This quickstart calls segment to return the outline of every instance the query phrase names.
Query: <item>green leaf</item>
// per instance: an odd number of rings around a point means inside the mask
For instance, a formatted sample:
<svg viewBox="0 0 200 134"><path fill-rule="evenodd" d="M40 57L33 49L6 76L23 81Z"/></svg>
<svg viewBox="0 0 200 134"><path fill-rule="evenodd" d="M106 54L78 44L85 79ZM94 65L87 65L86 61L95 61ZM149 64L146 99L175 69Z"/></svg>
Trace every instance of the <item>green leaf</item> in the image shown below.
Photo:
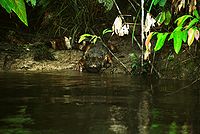
<svg viewBox="0 0 200 134"><path fill-rule="evenodd" d="M28 26L27 18L25 5L24 0L12 0L13 4L14 4L14 8L12 9L17 15L22 22L27 26Z"/></svg>
<svg viewBox="0 0 200 134"><path fill-rule="evenodd" d="M165 15L165 20L164 24L166 25L170 25L169 24L171 20L171 15L170 11L167 11Z"/></svg>
<svg viewBox="0 0 200 134"><path fill-rule="evenodd" d="M194 18L190 15L184 15L180 17L176 20L175 19L175 23L177 23L177 26L182 26L187 19L190 18Z"/></svg>
<svg viewBox="0 0 200 134"><path fill-rule="evenodd" d="M180 50L182 45L182 41L186 42L187 40L187 30L182 31L182 27L180 26L175 29L174 30L171 34L168 40L168 41L172 39L173 39L174 43L174 49L177 54L178 54Z"/></svg>
<svg viewBox="0 0 200 134"><path fill-rule="evenodd" d="M186 30L190 29L190 28L198 22L200 22L200 20L199 20L196 18L195 18L191 21L190 22L187 27Z"/></svg>
<svg viewBox="0 0 200 134"><path fill-rule="evenodd" d="M80 36L78 43L80 43L84 40L88 38L94 36L90 34L84 34Z"/></svg>
<svg viewBox="0 0 200 134"><path fill-rule="evenodd" d="M154 0L153 4L156 5L161 1L159 0Z"/></svg>
<svg viewBox="0 0 200 134"><path fill-rule="evenodd" d="M98 37L96 36L92 41L92 43L96 44Z"/></svg>
<svg viewBox="0 0 200 134"><path fill-rule="evenodd" d="M182 35L182 31L176 31L178 32L174 33L174 38L173 36L174 42L174 49L177 54L178 54L181 48L182 44L182 38L180 38Z"/></svg>
<svg viewBox="0 0 200 134"><path fill-rule="evenodd" d="M160 13L159 13L157 17L156 18L158 24L161 25L165 20L165 12L164 11Z"/></svg>
<svg viewBox="0 0 200 134"><path fill-rule="evenodd" d="M188 32L189 31L185 30L183 31L182 32L182 36L181 37L184 43L188 42L187 41Z"/></svg>
<svg viewBox="0 0 200 134"><path fill-rule="evenodd" d="M5 10L9 13L11 13L13 7L14 7L13 3L9 0L0 0L0 3Z"/></svg>
<svg viewBox="0 0 200 134"><path fill-rule="evenodd" d="M172 39L173 37L174 39L174 35L176 31L181 31L182 29L182 27L180 25L178 28L177 26L171 34L168 40L168 41Z"/></svg>
<svg viewBox="0 0 200 134"><path fill-rule="evenodd" d="M159 6L164 7L166 3L167 0L160 0L159 5Z"/></svg>
<svg viewBox="0 0 200 134"><path fill-rule="evenodd" d="M194 9L193 14L196 18L200 19L200 18L199 14L197 10L195 10Z"/></svg>
<svg viewBox="0 0 200 134"><path fill-rule="evenodd" d="M107 33L112 33L113 31L109 29L104 29L106 30L103 30L102 34L105 35Z"/></svg>
<svg viewBox="0 0 200 134"><path fill-rule="evenodd" d="M156 51L160 50L163 46L167 36L169 33L158 33L157 36L157 40L156 45L154 49L154 51Z"/></svg>
<svg viewBox="0 0 200 134"><path fill-rule="evenodd" d="M92 37L90 40L90 42L94 43L94 45L98 37L95 35L90 36Z"/></svg>

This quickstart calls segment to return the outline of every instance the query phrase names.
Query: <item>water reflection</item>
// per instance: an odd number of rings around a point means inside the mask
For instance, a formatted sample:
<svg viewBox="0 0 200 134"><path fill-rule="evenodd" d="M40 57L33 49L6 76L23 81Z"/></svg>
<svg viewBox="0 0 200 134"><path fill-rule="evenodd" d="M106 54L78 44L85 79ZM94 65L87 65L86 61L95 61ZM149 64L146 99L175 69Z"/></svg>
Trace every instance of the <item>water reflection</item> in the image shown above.
<svg viewBox="0 0 200 134"><path fill-rule="evenodd" d="M115 75L111 76L107 75L98 75L73 72L59 72L55 73L0 73L0 103L1 107L0 118L0 133L41 134L93 134L161 134L165 133L176 134L189 134L193 133L196 134L200 133L200 119L199 115L200 97L199 85L170 96L165 96L166 94L184 86L188 84L187 82L179 81L156 81L150 82L147 80L140 78L132 78L121 75Z"/></svg>

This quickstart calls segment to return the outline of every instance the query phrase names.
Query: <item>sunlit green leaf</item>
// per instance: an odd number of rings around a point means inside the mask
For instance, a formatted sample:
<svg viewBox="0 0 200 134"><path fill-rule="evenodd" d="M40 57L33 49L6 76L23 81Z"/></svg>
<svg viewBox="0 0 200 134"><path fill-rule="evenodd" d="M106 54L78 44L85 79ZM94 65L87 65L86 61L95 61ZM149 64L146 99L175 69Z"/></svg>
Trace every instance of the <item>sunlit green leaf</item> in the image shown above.
<svg viewBox="0 0 200 134"><path fill-rule="evenodd" d="M177 54L178 54L180 50L182 45L182 41L186 42L187 38L187 30L184 30L182 31L183 28L180 26L176 28L175 28L173 32L171 34L168 40L168 41L172 39L173 39L174 43L174 49Z"/></svg>
<svg viewBox="0 0 200 134"><path fill-rule="evenodd" d="M176 31L178 31L182 30L182 27L180 25L178 28L177 26L171 34L168 40L168 41L172 39L173 37L174 39L174 35Z"/></svg>
<svg viewBox="0 0 200 134"><path fill-rule="evenodd" d="M161 49L164 44L165 41L167 36L169 33L159 33L157 34L157 38L156 47L155 45L154 51L157 51Z"/></svg>
<svg viewBox="0 0 200 134"><path fill-rule="evenodd" d="M80 36L78 43L80 43L84 40L90 37L90 38L94 35L88 34L84 34Z"/></svg>
<svg viewBox="0 0 200 134"><path fill-rule="evenodd" d="M200 20L199 20L196 18L195 18L191 21L190 22L188 25L187 27L186 25L187 29L186 27L187 31L189 29L198 22L200 22Z"/></svg>
<svg viewBox="0 0 200 134"><path fill-rule="evenodd" d="M197 10L195 10L194 9L193 14L196 18L200 19L200 18L199 14Z"/></svg>
<svg viewBox="0 0 200 134"><path fill-rule="evenodd" d="M155 5L156 5L161 1L159 0L154 0L153 3Z"/></svg>
<svg viewBox="0 0 200 134"><path fill-rule="evenodd" d="M90 43L91 41L94 45L95 44L98 38L98 36L94 35L93 34L90 40Z"/></svg>
<svg viewBox="0 0 200 134"><path fill-rule="evenodd" d="M170 23L171 19L171 15L170 11L167 11L165 15L165 23L164 21L165 25L168 25Z"/></svg>
<svg viewBox="0 0 200 134"><path fill-rule="evenodd" d="M190 18L194 18L190 15L184 15L180 17L174 22L177 23L177 26L182 26L187 19Z"/></svg>
<svg viewBox="0 0 200 134"><path fill-rule="evenodd" d="M105 35L107 33L112 33L113 31L109 29L104 29L106 30L103 30L102 34Z"/></svg>
<svg viewBox="0 0 200 134"><path fill-rule="evenodd" d="M167 0L160 0L159 5L159 6L164 7L166 3Z"/></svg>
<svg viewBox="0 0 200 134"><path fill-rule="evenodd" d="M96 44L98 37L96 36L92 41L92 43Z"/></svg>
<svg viewBox="0 0 200 134"><path fill-rule="evenodd" d="M14 7L14 3L13 5L12 1L8 0L0 0L0 3L5 10L9 13L11 13L11 12Z"/></svg>
<svg viewBox="0 0 200 134"><path fill-rule="evenodd" d="M187 41L188 31L187 30L183 30L182 32L182 36L181 37L184 43L188 42Z"/></svg>
<svg viewBox="0 0 200 134"><path fill-rule="evenodd" d="M182 37L182 31L178 31L174 33L174 39L173 37L174 41L174 49L177 54L178 54L181 48L182 44L182 40L181 35Z"/></svg>

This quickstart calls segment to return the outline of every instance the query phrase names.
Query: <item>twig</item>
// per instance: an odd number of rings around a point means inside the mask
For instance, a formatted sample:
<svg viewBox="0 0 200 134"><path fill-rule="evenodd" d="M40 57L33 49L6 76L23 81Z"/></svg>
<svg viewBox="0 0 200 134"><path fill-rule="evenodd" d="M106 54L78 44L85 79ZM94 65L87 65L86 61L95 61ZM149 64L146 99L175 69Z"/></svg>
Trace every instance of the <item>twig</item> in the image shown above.
<svg viewBox="0 0 200 134"><path fill-rule="evenodd" d="M155 51L153 54L153 58L151 68L151 75L153 71L153 65L155 58Z"/></svg>
<svg viewBox="0 0 200 134"><path fill-rule="evenodd" d="M135 7L131 1L129 0L128 1L136 12L137 12L136 8ZM138 4L138 3L137 2L137 4Z"/></svg>
<svg viewBox="0 0 200 134"><path fill-rule="evenodd" d="M200 78L197 79L193 81L193 82L186 86L179 89L174 92L169 93L164 96L167 96L172 95L177 93L191 86L200 80Z"/></svg>
<svg viewBox="0 0 200 134"><path fill-rule="evenodd" d="M151 64L152 70L156 71L155 72L158 76L159 78L163 77L161 75L151 62L149 61L150 66Z"/></svg>
<svg viewBox="0 0 200 134"><path fill-rule="evenodd" d="M120 11L119 7L116 2L117 1L113 0L114 3L120 15L120 16L125 23L125 20L123 16L121 11Z"/></svg>
<svg viewBox="0 0 200 134"><path fill-rule="evenodd" d="M142 48L140 44L134 35L133 38L137 44L140 49L141 51L142 49Z"/></svg>

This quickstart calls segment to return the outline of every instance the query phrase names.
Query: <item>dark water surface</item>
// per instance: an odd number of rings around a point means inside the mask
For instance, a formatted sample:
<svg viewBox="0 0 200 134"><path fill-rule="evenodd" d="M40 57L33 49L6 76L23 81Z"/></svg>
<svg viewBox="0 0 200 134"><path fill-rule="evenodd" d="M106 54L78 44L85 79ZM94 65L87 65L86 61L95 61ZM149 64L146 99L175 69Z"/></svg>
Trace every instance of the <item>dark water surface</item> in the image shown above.
<svg viewBox="0 0 200 134"><path fill-rule="evenodd" d="M149 80L142 78L132 78L126 75L102 75L73 72L66 72L45 73L10 73L0 72L0 134L200 134L200 84L196 84L175 93L174 92L190 84L188 81L162 80ZM169 93L173 93L167 96L165 95Z"/></svg>

